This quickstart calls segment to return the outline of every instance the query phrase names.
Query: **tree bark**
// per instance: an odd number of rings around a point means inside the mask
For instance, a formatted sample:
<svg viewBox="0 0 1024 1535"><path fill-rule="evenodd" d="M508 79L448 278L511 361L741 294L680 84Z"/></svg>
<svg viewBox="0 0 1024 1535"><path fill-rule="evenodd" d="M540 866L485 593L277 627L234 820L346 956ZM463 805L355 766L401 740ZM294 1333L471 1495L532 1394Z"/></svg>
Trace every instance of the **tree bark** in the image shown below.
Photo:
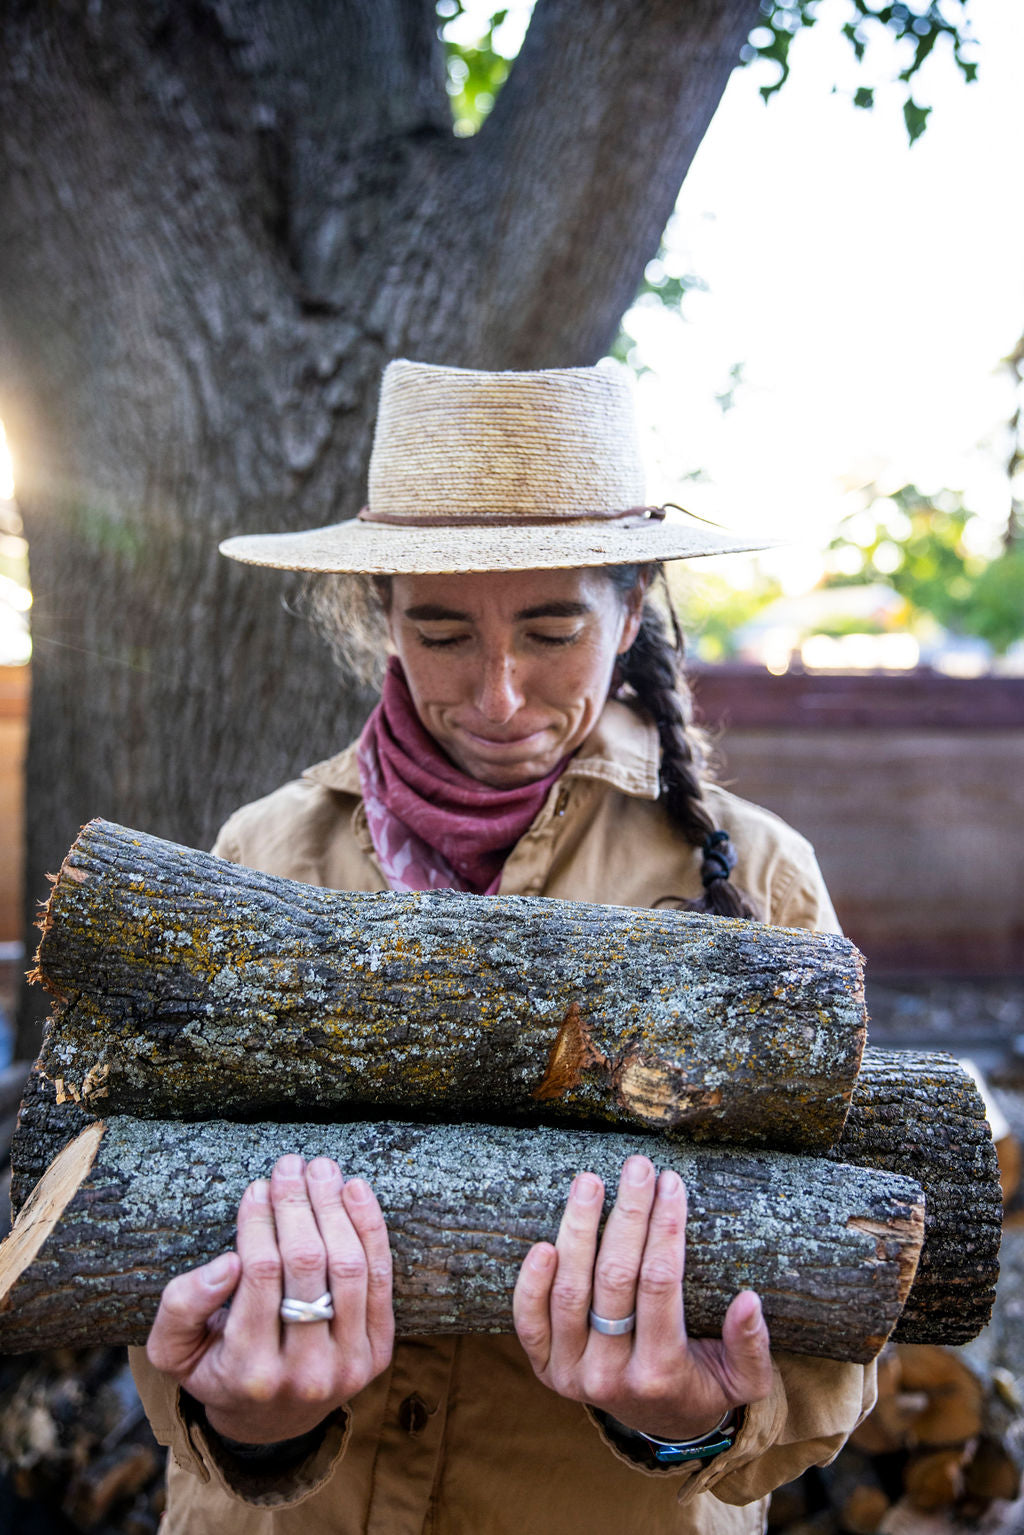
<svg viewBox="0 0 1024 1535"><path fill-rule="evenodd" d="M352 516L361 503L381 369L392 356L489 368L595 363L639 281L758 8L757 0L627 1L538 0L526 45L487 129L473 141L453 138L431 1L198 0L188 5L69 1L59 6L5 5L0 12L0 403L13 449L33 571L33 703L28 755L27 913L80 823L100 813L205 846L226 814L352 738L368 699L333 679L329 660L286 606L296 583L275 573L238 571L216 556L217 540L232 532L297 528ZM34 1056L38 1039L26 1027L17 1053Z"/></svg>
<svg viewBox="0 0 1024 1535"><path fill-rule="evenodd" d="M1002 1202L998 1162L983 1102L974 1081L952 1057L932 1053L867 1048L843 1134L830 1156L836 1160L918 1176L926 1190L925 1245L911 1296L893 1335L900 1342L962 1344L975 1337L989 1321L995 1297L1002 1229Z"/></svg>
<svg viewBox="0 0 1024 1535"><path fill-rule="evenodd" d="M861 958L848 939L687 912L640 910L522 897L480 897L449 891L407 895L328 891L260 873L102 821L84 828L64 861L43 917L36 976L57 997L41 1060L61 1102L69 1098L100 1111L186 1118L350 1116L356 1106L426 1112L436 1117L590 1120L618 1126L683 1131L691 1138L816 1151L832 1145L842 1129L861 1056L866 1026Z"/></svg>
<svg viewBox="0 0 1024 1535"><path fill-rule="evenodd" d="M275 1159L289 1150L334 1157L348 1177L360 1173L375 1187L389 1226L395 1269L396 1325L402 1334L511 1331L511 1294L520 1263L532 1241L553 1240L572 1178L579 1168L593 1169L605 1179L608 1211L623 1160L639 1146L635 1138L593 1132L472 1125L432 1127L389 1123L339 1125L240 1125L221 1121L196 1125L124 1117L96 1123L66 1149L34 1192L0 1254L0 1350L18 1352L59 1342L143 1342L166 1281L231 1245L238 1200L252 1178L268 1176ZM923 1234L923 1195L912 1179L773 1152L689 1151L658 1141L657 1160L681 1173L689 1192L685 1297L688 1326L694 1336L716 1336L732 1294L747 1286L760 1292L775 1347L864 1362L875 1356L891 1329L911 1285Z"/></svg>
<svg viewBox="0 0 1024 1535"><path fill-rule="evenodd" d="M947 1056L874 1050L868 1047L843 1136L828 1156L830 1160L914 1176L926 1195L925 1240L918 1269L895 1333L908 1341L946 1344L967 1342L988 1322L995 1296L1001 1230L998 1183L983 1106L971 1079ZM58 1106L54 1085L37 1069L29 1079L11 1152L13 1211L20 1211L33 1188L60 1151L96 1118L71 1099ZM660 1138L635 1143L658 1157L665 1142Z"/></svg>

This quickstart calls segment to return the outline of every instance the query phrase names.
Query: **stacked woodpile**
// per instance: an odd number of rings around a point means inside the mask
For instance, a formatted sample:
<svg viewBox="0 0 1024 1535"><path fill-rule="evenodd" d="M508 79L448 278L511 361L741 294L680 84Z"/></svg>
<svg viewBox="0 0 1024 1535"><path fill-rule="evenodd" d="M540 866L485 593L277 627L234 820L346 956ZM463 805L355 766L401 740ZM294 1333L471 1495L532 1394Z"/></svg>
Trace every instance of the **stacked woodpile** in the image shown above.
<svg viewBox="0 0 1024 1535"><path fill-rule="evenodd" d="M0 1460L6 1471L0 1486L0 1527L6 1535L68 1535L69 1530L98 1535L155 1535L163 1508L165 1451L156 1444L136 1393L123 1349L96 1348L84 1350L55 1349L39 1355L0 1358Z"/></svg>
<svg viewBox="0 0 1024 1535"><path fill-rule="evenodd" d="M692 1194L685 1301L696 1333L712 1333L739 1283L763 1290L776 1344L845 1359L873 1358L889 1333L915 1344L964 1341L985 1323L993 1298L1001 1212L994 1151L975 1085L948 1057L866 1050L861 959L844 939L686 914L455 894L353 895L294 885L101 822L86 827L60 870L45 916L37 976L54 996L53 1021L25 1097L12 1154L16 1228L0 1252L0 1350L34 1349L53 1343L142 1341L167 1278L224 1248L242 1188L286 1150L331 1154L377 1187L394 1237L399 1328L408 1332L509 1328L511 1282L529 1242L553 1234L572 1171L590 1165L612 1185L624 1155L639 1148L682 1173ZM111 1271L133 1276L112 1295Z"/></svg>

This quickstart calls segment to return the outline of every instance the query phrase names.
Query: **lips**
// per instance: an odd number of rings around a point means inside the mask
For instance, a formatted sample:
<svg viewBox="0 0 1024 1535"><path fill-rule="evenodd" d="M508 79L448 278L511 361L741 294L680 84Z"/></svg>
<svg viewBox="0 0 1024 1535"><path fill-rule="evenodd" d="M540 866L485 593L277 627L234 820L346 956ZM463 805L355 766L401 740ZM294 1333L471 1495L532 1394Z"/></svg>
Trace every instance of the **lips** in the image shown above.
<svg viewBox="0 0 1024 1535"><path fill-rule="evenodd" d="M541 728L531 732L513 737L501 738L482 735L465 727L458 727L461 734L476 746L497 751L519 748L535 743L545 734L545 730Z"/></svg>

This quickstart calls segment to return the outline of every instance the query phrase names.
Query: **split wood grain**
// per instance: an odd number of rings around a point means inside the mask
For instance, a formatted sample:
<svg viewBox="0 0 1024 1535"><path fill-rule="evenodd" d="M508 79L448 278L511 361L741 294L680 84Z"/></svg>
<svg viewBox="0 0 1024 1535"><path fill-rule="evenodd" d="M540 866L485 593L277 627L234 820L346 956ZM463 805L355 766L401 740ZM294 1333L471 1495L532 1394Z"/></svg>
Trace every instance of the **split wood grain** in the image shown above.
<svg viewBox="0 0 1024 1535"><path fill-rule="evenodd" d="M335 892L270 876L100 820L85 826L60 869L45 913L35 975L56 999L41 1061L59 1095L97 1111L175 1117L336 1117L385 1107L437 1116L604 1122L611 1126L684 1131L693 1139L817 1151L832 1145L843 1127L865 1039L862 960L843 937L671 910L639 910L525 897L479 897L449 890L408 895Z"/></svg>
<svg viewBox="0 0 1024 1535"><path fill-rule="evenodd" d="M124 1116L91 1125L63 1151L33 1192L0 1253L0 1352L34 1350L57 1344L143 1342L167 1280L232 1245L237 1204L245 1187L287 1151L334 1156L347 1176L362 1174L375 1188L388 1221L395 1266L396 1322L405 1335L511 1331L511 1294L520 1263L532 1241L553 1240L574 1173L584 1167L603 1176L611 1203L622 1161L639 1147L635 1137L564 1129L367 1123L326 1126L142 1120ZM685 1298L688 1325L695 1336L718 1335L728 1301L744 1286L759 1291L775 1347L862 1362L875 1356L895 1323L911 1285L923 1235L923 1195L913 1179L778 1152L693 1149L657 1142L657 1162L677 1169L690 1191Z"/></svg>

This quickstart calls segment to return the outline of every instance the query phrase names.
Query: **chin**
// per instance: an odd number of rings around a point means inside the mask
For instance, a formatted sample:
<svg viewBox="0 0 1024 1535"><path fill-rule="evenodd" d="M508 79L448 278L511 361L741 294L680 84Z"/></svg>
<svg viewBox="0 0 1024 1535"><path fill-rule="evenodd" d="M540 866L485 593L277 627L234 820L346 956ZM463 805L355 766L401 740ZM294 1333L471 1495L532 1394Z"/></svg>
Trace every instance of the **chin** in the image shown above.
<svg viewBox="0 0 1024 1535"><path fill-rule="evenodd" d="M536 781L546 776L555 767L555 762L548 764L529 763L500 765L493 763L480 763L465 761L459 764L473 779L490 787L503 789L519 787Z"/></svg>

